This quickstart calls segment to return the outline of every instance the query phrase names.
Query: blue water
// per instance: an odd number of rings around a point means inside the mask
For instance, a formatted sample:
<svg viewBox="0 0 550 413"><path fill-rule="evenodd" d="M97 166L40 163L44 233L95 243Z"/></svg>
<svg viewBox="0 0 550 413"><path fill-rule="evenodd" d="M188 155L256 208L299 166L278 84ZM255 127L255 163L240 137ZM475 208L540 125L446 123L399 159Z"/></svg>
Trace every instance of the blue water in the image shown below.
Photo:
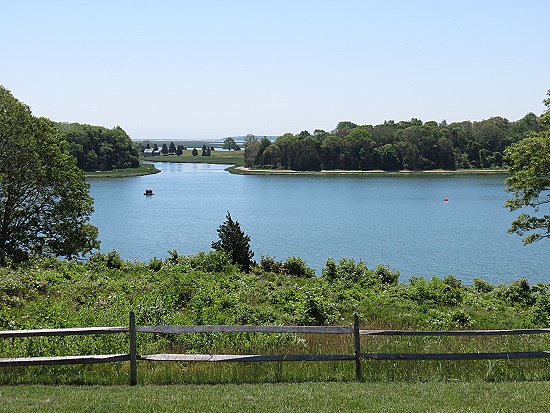
<svg viewBox="0 0 550 413"><path fill-rule="evenodd" d="M319 274L328 258L351 258L364 261L370 268L382 263L401 272L400 280L405 281L412 276L445 276L451 274L469 283L477 276L493 283L506 282L525 276L533 283L550 281L545 265L550 241L543 241L524 247L519 236L505 232L515 215L502 207L509 195L504 190L504 176L370 176L366 177L260 176L233 175L226 172L223 165L158 163L156 167L163 171L159 174L132 178L91 180L91 194L95 200L95 211L91 220L98 228L103 253L116 249L124 259L144 261L168 256L167 250L176 249L180 255L210 250L211 242L218 239L216 230L224 220L227 210L251 239L251 247L258 262L262 255L270 255L281 261L292 255L300 257ZM142 194L147 187L154 190L155 196L147 197Z"/></svg>

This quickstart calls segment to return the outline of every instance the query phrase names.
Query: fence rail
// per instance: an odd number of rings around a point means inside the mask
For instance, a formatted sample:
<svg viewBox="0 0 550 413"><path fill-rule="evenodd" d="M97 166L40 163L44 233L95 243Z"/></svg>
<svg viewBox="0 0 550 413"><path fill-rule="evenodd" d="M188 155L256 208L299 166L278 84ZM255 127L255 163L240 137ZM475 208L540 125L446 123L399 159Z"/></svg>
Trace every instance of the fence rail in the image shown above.
<svg viewBox="0 0 550 413"><path fill-rule="evenodd" d="M122 362L130 362L130 385L137 385L137 361L196 362L273 362L296 361L355 361L357 380L361 380L361 360L478 360L540 358L550 358L550 351L479 353L361 353L361 336L490 336L543 334L550 333L550 329L486 330L422 331L394 330L360 330L358 314L354 314L354 327L336 326L160 326L135 326L135 314L131 311L129 326L49 329L33 330L10 330L0 331L0 339L23 337L88 335L129 333L129 353L122 354L38 357L0 358L0 366L25 366L48 365L87 364ZM137 354L137 333L183 334L202 333L253 333L325 334L342 334L354 336L354 354L302 354L268 355L198 354L163 354L141 355Z"/></svg>

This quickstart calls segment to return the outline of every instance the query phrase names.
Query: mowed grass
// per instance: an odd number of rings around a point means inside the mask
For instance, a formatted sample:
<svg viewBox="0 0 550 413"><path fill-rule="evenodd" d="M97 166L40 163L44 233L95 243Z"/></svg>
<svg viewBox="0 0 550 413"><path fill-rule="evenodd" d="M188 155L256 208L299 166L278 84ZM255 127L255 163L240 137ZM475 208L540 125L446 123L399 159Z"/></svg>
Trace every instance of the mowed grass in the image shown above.
<svg viewBox="0 0 550 413"><path fill-rule="evenodd" d="M145 159L148 161L159 162L190 163L200 163L221 164L225 164L239 166L244 166L244 150L238 151L230 151L216 150L211 152L211 156L201 156L202 150L201 148L197 148L198 152L198 156L192 156L192 150L185 150L181 156L173 155L169 155L165 156L163 155Z"/></svg>
<svg viewBox="0 0 550 413"><path fill-rule="evenodd" d="M0 387L0 412L58 412L62 411L85 412L201 412L271 412L401 412L516 412L546 412L550 401L550 382L515 382L493 383L473 382L461 383L439 382L409 383L398 382L376 383L351 383L332 382L325 383L240 384L210 385L144 386L52 386L32 385Z"/></svg>

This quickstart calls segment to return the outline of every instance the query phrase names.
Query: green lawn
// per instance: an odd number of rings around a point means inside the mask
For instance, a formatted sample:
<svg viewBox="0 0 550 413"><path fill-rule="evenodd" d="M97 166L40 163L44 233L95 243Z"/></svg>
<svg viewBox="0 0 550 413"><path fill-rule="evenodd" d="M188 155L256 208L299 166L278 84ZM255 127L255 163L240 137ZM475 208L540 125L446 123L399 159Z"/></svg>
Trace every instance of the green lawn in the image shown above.
<svg viewBox="0 0 550 413"><path fill-rule="evenodd" d="M193 157L190 150L185 150L182 156L170 155L165 156L161 155L145 159L155 162L198 163L223 164L227 164L239 166L244 166L244 150L238 151L225 151L219 150L211 152L211 156L201 156L201 150L199 150L199 155Z"/></svg>
<svg viewBox="0 0 550 413"><path fill-rule="evenodd" d="M531 413L547 411L550 400L550 382L514 382L496 383L476 382L460 383L438 382L414 383L393 382L383 383L333 383L242 384L216 385L138 386L49 386L33 385L0 387L0 412L118 412L207 412L271 412L348 412L448 412L527 412Z"/></svg>

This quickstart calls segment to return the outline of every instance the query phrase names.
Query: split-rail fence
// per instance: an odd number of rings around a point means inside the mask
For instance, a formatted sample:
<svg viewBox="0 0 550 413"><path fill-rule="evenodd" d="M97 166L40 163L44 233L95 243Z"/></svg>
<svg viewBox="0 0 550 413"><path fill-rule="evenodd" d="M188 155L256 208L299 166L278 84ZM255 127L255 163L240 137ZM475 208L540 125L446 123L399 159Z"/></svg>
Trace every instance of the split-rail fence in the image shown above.
<svg viewBox="0 0 550 413"><path fill-rule="evenodd" d="M137 385L137 361L221 362L273 362L296 361L355 361L356 380L361 380L361 360L478 360L534 358L550 358L550 351L511 352L445 353L361 353L361 336L489 336L545 334L550 332L550 328L503 330L450 330L436 331L382 330L361 330L358 315L354 314L354 327L340 326L224 326L211 325L189 326L136 326L134 313L131 311L129 326L49 329L31 330L0 330L0 338L88 335L129 333L129 353L120 354L10 358L0 358L0 366L20 366L111 363L116 362L130 362L130 385ZM204 354L163 354L143 355L137 354L137 333L185 334L200 333L232 333L238 332L257 333L326 334L345 334L354 336L354 354L300 354L264 355Z"/></svg>

